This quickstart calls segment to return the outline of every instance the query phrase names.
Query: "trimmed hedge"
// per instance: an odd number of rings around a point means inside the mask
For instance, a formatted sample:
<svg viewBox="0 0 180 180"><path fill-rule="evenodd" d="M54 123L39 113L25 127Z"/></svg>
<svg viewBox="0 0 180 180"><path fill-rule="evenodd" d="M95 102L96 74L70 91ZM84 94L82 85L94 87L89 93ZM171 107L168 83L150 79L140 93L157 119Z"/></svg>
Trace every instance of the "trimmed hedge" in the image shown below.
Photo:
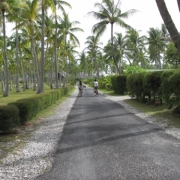
<svg viewBox="0 0 180 180"><path fill-rule="evenodd" d="M33 118L37 116L37 114L44 110L53 104L63 96L67 94L69 90L70 90L74 87L72 86L68 86L70 87L67 87L49 92L31 97L32 98L27 98L19 100L15 102L10 103L6 106L1 106L0 109L0 131L3 132L11 131L14 128L24 124L29 121Z"/></svg>
<svg viewBox="0 0 180 180"><path fill-rule="evenodd" d="M0 109L0 131L3 132L7 133L12 131L12 130L20 125L19 112L19 108L18 110L17 106L13 105L9 105L5 106L1 106Z"/></svg>
<svg viewBox="0 0 180 180"><path fill-rule="evenodd" d="M114 75L116 76L112 76L111 79L112 89L113 89L115 93L123 95L127 90L126 85L126 83L127 75Z"/></svg>

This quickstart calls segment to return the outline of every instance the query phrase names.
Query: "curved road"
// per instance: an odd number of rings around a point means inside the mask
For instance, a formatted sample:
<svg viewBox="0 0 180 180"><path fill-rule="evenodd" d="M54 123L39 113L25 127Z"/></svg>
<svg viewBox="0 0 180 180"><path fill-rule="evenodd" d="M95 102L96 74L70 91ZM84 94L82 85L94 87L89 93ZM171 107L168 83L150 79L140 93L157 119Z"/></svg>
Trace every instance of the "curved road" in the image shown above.
<svg viewBox="0 0 180 180"><path fill-rule="evenodd" d="M163 129L153 124L151 124L125 109L119 104L110 100L105 99L101 93L98 98L94 96L92 89L88 88L84 88L83 96L77 98L67 120L54 157L53 167L42 175L36 178L38 180L180 180L180 141L174 137L165 133Z"/></svg>

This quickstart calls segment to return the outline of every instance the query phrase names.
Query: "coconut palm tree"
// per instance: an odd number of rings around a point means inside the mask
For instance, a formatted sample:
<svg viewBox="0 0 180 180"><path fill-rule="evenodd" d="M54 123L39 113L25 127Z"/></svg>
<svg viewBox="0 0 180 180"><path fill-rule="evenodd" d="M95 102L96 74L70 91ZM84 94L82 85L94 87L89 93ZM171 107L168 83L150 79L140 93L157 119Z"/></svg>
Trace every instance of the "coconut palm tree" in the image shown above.
<svg viewBox="0 0 180 180"><path fill-rule="evenodd" d="M65 58L65 53L67 45L66 45L69 40L70 42L73 46L79 46L80 44L80 43L78 39L75 35L74 33L77 32L83 32L83 29L82 29L78 27L75 26L81 23L78 21L73 21L71 22L68 15L69 14L63 13L63 18L60 18L59 21L60 21L58 25L58 33L60 36L59 35L59 40L63 42L64 46L62 47L64 47L63 52L63 63L64 61L67 66L66 62L67 62ZM62 72L62 69L61 70Z"/></svg>
<svg viewBox="0 0 180 180"><path fill-rule="evenodd" d="M99 36L97 35L91 35L93 36L88 36L86 41L85 44L86 45L88 46L86 48L90 50L92 54L92 62L93 60L95 64L96 74L97 78L99 78L99 66L97 60L97 55L100 49L102 48L99 46L103 44L99 42Z"/></svg>
<svg viewBox="0 0 180 180"><path fill-rule="evenodd" d="M70 41L68 41L65 48L66 63L66 72L67 74L66 79L66 83L68 83L69 75L70 70L69 72L69 70L71 62L74 62L75 60L75 55L79 53L75 50L76 46L72 45Z"/></svg>
<svg viewBox="0 0 180 180"><path fill-rule="evenodd" d="M25 7L26 4L25 4L24 0L19 2L19 6L18 7L14 7L13 9L13 13L8 15L7 18L9 22L15 22L15 28L14 28L16 32L15 36L13 37L15 37L16 47L16 92L20 92L19 77L19 64L20 66L19 61L19 36L18 32L19 28L17 28L19 23L21 20L21 16L22 8Z"/></svg>
<svg viewBox="0 0 180 180"><path fill-rule="evenodd" d="M55 52L55 76L56 82L55 80L56 84L55 82L55 88L57 89L59 88L58 79L58 72L57 65L58 67L57 56L57 41L58 31L57 33L58 29L58 23L57 18L58 20L57 15L57 5L59 10L60 9L64 14L65 12L64 7L62 6L66 6L70 8L71 8L71 5L68 3L64 1L60 0L54 0L55 8L55 38L54 36L55 40L54 38ZM61 87L61 82L60 85Z"/></svg>
<svg viewBox="0 0 180 180"><path fill-rule="evenodd" d="M164 0L156 0L156 3L162 18L167 29L175 45L175 46L178 50L180 53L180 36L178 31L171 17L167 8ZM180 1L178 0L177 0L179 9L180 9Z"/></svg>
<svg viewBox="0 0 180 180"><path fill-rule="evenodd" d="M84 78L87 73L88 73L87 68L87 59L85 51L84 50L78 54L77 62L79 63L80 71L79 73L83 73Z"/></svg>
<svg viewBox="0 0 180 180"><path fill-rule="evenodd" d="M119 67L117 66L116 66L113 59L112 60L111 51L111 43L109 40L106 45L104 47L104 60L105 58L104 64L105 62L108 66L109 70L110 73L114 73L118 74L118 72L119 72L117 68Z"/></svg>
<svg viewBox="0 0 180 180"><path fill-rule="evenodd" d="M131 29L126 32L126 41L127 41L126 43L127 47L126 47L129 52L129 53L126 54L130 57L132 57L132 61L133 59L132 65L136 65L134 66L140 65L141 61L139 61L143 58L140 59L140 57L142 54L143 51L145 55L146 50L145 45L146 36L140 36L139 32L141 32L134 29Z"/></svg>
<svg viewBox="0 0 180 180"><path fill-rule="evenodd" d="M118 71L116 71L122 73L122 65L123 59L126 55L127 51L127 43L126 36L123 36L122 33L115 33L114 39L113 42L114 40L115 56L116 58Z"/></svg>
<svg viewBox="0 0 180 180"><path fill-rule="evenodd" d="M128 11L124 12L121 11L120 6L120 2L119 0L116 4L114 0L102 0L102 3L95 3L95 7L97 7L99 8L99 12L92 11L87 14L92 15L98 20L101 20L93 26L92 30L93 32L98 34L99 35L103 34L106 28L107 28L107 24L110 24L111 26L111 54L114 61L114 63L118 71L118 73L120 73L118 69L118 67L114 54L113 35L113 32L114 24L120 25L119 26L127 29L131 29L131 27L123 20L129 18L129 16L134 14L135 12L136 14L136 10L132 9Z"/></svg>
<svg viewBox="0 0 180 180"><path fill-rule="evenodd" d="M148 32L149 37L147 37L148 42L149 46L150 59L155 63L155 67L157 68L161 68L161 54L163 51L165 44L165 40L160 29L156 28L157 29L153 28L150 28L150 30Z"/></svg>
<svg viewBox="0 0 180 180"><path fill-rule="evenodd" d="M32 57L33 63L34 65L33 70L35 75L34 82L34 91L38 90L37 89L36 84L39 86L40 86L39 81L40 83L40 76L38 64L38 61L36 49L36 43L35 36L36 38L37 34L40 34L39 28L37 25L38 12L39 8L38 0L26 0L26 7L22 9L22 19L18 26L22 29L24 28L25 29L24 32L26 31L28 37L29 37L31 45Z"/></svg>
<svg viewBox="0 0 180 180"><path fill-rule="evenodd" d="M8 13L12 13L12 9L13 7L17 7L19 2L20 1L14 0L1 0L0 3L0 10L2 14L2 18L3 24L2 22L3 28L3 40L4 48L3 46L4 52L3 50L4 54L4 58L5 64L4 62L5 68L5 90L3 94L4 98L5 97L9 95L9 78L8 59L7 55L6 38L6 34L5 19L5 15L6 11Z"/></svg>
<svg viewBox="0 0 180 180"><path fill-rule="evenodd" d="M44 41L45 35L45 11L49 8L47 7L51 7L54 11L54 1L52 0L41 0L41 20L42 24L41 29L41 54L40 71L40 77L39 81L38 86L37 94L43 93L44 91L44 70L45 58L45 54L44 56L45 52L44 49L45 39Z"/></svg>
<svg viewBox="0 0 180 180"><path fill-rule="evenodd" d="M166 59L165 58L166 51L169 43L173 41L172 40L169 35L168 30L167 30L165 25L163 24L161 24L161 28L162 36L164 37L165 45L164 43L164 48L162 54L163 52L163 57L162 62L163 60L163 65L162 66L164 67Z"/></svg>

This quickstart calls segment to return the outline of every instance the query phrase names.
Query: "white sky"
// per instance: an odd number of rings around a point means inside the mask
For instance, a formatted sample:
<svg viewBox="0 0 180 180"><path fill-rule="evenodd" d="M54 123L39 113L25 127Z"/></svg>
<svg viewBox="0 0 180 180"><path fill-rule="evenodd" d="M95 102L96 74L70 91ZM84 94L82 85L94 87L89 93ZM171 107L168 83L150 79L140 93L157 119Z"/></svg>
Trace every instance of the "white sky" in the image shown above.
<svg viewBox="0 0 180 180"><path fill-rule="evenodd" d="M124 12L131 9L135 9L139 11L139 12L135 14L126 20L127 23L137 30L141 30L143 35L147 35L146 34L150 27L157 28L161 28L161 23L162 25L163 21L158 10L155 0L121 0L121 8L122 12ZM88 36L92 35L91 30L93 25L99 21L96 20L90 16L87 17L87 13L91 11L98 11L98 9L94 8L94 4L97 2L101 3L101 0L66 0L66 2L70 3L72 7L72 9L67 11L69 11L70 20L72 21L76 20L82 23L78 26L84 29L84 33L80 32L81 33L76 33L76 35L79 39L81 43L81 45L80 50L81 50L85 47L84 44L85 41ZM166 4L177 29L180 31L180 14L178 10L178 8L176 0L165 0ZM105 46L106 42L110 39L110 25L108 25L107 30L104 34L100 40ZM119 27L115 27L113 32L124 32L126 31ZM114 1L117 2L117 0Z"/></svg>
<svg viewBox="0 0 180 180"><path fill-rule="evenodd" d="M141 30L141 35L146 35L146 34L150 27L156 28L160 28L163 22L157 7L156 2L155 0L121 0L121 8L122 12L124 12L131 9L135 9L139 11L139 12L135 14L125 21L127 22L127 23L137 30ZM85 31L83 32L75 33L80 42L81 47L76 50L80 51L83 50L85 46L84 43L86 40L86 38L92 34L91 30L93 25L99 21L95 20L92 16L87 16L87 13L91 11L98 11L98 9L94 8L94 4L97 2L101 3L101 0L64 0L67 2L72 5L72 9L66 8L67 12L69 15L70 21L78 21L82 24L77 25ZM169 11L178 31L180 31L180 13L179 13L177 4L176 0L165 0L167 6ZM107 30L101 38L100 41L105 45L110 38L110 25L108 25L108 29ZM121 28L116 26L114 29L114 32L124 32L126 31ZM7 26L8 30L11 30L10 26ZM114 1L117 2L117 0Z"/></svg>

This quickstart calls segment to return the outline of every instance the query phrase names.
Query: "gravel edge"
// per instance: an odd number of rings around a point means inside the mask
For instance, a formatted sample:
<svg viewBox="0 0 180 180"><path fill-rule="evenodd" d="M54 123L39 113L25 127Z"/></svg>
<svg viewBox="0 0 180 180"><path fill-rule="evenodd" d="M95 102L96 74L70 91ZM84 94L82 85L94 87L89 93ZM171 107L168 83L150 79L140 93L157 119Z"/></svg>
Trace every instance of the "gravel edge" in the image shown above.
<svg viewBox="0 0 180 180"><path fill-rule="evenodd" d="M2 159L2 163L0 167L0 180L32 180L36 177L41 174L45 171L51 168L53 159L52 157L57 145L59 139L62 133L63 129L65 123L69 113L76 99L78 92L76 88L69 98L58 106L54 114L46 118L44 123L37 128L31 135L27 141L27 144L23 147L21 147L17 150L6 157Z"/></svg>

